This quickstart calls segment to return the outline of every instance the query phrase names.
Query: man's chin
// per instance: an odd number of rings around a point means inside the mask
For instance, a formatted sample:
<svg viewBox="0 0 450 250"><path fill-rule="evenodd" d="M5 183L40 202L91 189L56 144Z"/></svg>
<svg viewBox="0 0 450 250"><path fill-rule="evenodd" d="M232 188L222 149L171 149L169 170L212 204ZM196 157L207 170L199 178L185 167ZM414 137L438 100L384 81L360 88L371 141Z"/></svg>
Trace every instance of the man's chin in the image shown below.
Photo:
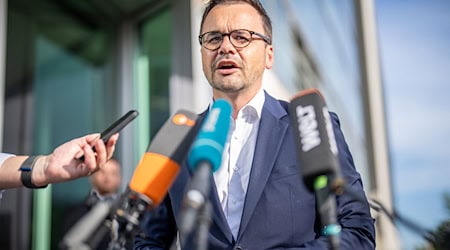
<svg viewBox="0 0 450 250"><path fill-rule="evenodd" d="M230 93L237 92L243 89L244 84L239 80L232 76L228 77L224 76L220 81L213 81L212 87L223 92Z"/></svg>
<svg viewBox="0 0 450 250"><path fill-rule="evenodd" d="M243 89L243 88L240 84L239 86L235 84L214 84L213 87L215 89L225 93L236 93Z"/></svg>

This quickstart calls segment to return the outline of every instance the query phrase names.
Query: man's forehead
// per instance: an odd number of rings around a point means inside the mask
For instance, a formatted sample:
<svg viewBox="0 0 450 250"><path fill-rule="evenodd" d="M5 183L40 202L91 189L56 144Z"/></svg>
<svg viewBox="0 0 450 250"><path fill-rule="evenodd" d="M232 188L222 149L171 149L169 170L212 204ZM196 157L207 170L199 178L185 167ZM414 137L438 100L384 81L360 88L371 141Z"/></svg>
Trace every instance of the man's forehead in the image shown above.
<svg viewBox="0 0 450 250"><path fill-rule="evenodd" d="M237 3L235 4L222 4L214 7L207 15L203 24L202 31L206 32L209 31L220 31L225 32L224 28L229 31L237 29L244 29L262 31L262 21L258 12L250 5L243 3Z"/></svg>

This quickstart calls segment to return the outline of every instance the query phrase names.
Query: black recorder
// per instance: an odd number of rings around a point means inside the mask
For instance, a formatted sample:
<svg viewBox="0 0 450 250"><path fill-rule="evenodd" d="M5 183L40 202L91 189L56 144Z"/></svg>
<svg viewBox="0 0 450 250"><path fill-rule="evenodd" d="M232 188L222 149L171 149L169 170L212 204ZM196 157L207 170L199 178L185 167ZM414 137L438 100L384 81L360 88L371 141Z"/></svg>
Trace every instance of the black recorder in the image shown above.
<svg viewBox="0 0 450 250"><path fill-rule="evenodd" d="M109 140L112 135L119 132L139 115L138 111L134 110L130 110L116 121L108 127L102 132L101 133L100 137L103 141L105 144ZM84 161L84 155L78 159Z"/></svg>
<svg viewBox="0 0 450 250"><path fill-rule="evenodd" d="M128 112L111 125L101 133L101 138L105 144L108 141L111 136L118 132L119 132L139 115L138 111L134 110L131 110Z"/></svg>

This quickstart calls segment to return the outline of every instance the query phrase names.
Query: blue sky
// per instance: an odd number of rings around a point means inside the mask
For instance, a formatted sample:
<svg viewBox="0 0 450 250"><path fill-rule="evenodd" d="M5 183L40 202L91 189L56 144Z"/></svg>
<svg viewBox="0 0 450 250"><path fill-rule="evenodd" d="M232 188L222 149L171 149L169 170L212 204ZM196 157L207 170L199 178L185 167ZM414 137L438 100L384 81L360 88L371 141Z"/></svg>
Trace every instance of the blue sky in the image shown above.
<svg viewBox="0 0 450 250"><path fill-rule="evenodd" d="M376 14L378 22L379 42L384 82L390 146L391 162L395 206L402 215L429 229L433 229L442 221L450 217L446 212L442 196L444 192L450 192L450 4L449 0L375 0ZM403 242L403 249L411 249L424 240L403 227L399 227Z"/></svg>

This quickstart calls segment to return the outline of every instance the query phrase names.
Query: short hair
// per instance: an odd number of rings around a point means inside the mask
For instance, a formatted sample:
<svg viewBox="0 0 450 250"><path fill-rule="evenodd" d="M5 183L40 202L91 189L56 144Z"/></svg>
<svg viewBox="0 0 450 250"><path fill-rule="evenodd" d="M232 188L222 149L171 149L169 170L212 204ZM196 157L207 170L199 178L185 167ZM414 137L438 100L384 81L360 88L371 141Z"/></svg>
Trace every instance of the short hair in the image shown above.
<svg viewBox="0 0 450 250"><path fill-rule="evenodd" d="M220 5L228 5L240 3L246 3L253 7L260 15L262 19L263 23L263 27L266 34L269 38L270 41L272 41L272 25L271 20L263 6L259 0L209 0L203 13L203 14L200 27L200 34L205 20L207 16L214 7Z"/></svg>

